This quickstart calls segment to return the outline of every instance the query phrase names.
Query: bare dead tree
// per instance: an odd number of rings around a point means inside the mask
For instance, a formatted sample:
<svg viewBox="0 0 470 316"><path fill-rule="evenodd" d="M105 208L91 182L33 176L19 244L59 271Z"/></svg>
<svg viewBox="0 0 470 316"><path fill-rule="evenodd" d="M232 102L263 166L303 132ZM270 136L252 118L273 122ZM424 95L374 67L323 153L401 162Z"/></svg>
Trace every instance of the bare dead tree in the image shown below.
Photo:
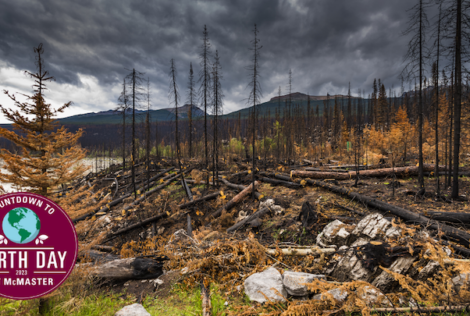
<svg viewBox="0 0 470 316"><path fill-rule="evenodd" d="M199 81L201 84L199 91L201 102L200 100L201 105L204 105L204 141L205 163L206 171L208 167L208 146L207 123L207 109L210 104L210 93L211 89L210 70L210 44L206 25L205 24L203 34L203 43L200 49L200 62L201 68ZM209 177L207 172L206 185L209 186Z"/></svg>
<svg viewBox="0 0 470 316"><path fill-rule="evenodd" d="M218 160L219 156L218 149L219 145L218 138L219 133L218 126L219 115L222 114L223 104L223 96L222 89L220 81L222 78L221 68L219 55L216 49L212 71L212 76L213 82L212 86L213 90L213 113L214 117L213 132L213 185L218 186Z"/></svg>
<svg viewBox="0 0 470 316"><path fill-rule="evenodd" d="M253 139L252 150L253 148L252 157L252 187L253 185L252 195L253 201L256 195L255 192L256 191L255 186L256 160L255 150L256 130L256 105L260 103L260 99L262 96L262 92L261 87L259 81L259 51L262 47L258 38L258 29L255 23L253 31L254 38L251 42L252 46L250 49L253 53L252 61L252 65L248 67L250 74L251 81L248 85L251 89L248 99L248 103L253 105L253 111L252 134Z"/></svg>
<svg viewBox="0 0 470 316"><path fill-rule="evenodd" d="M151 138L150 131L150 92L149 77L147 80L147 103L146 124L145 128L146 134L146 160L147 180L147 190L151 189L150 188L150 136Z"/></svg>
<svg viewBox="0 0 470 316"><path fill-rule="evenodd" d="M126 81L130 86L130 94L128 99L132 101L132 147L131 164L132 182L132 186L135 198L137 198L136 184L135 179L135 163L137 154L136 151L136 138L135 131L136 119L135 121L136 115L135 110L140 107L140 103L145 97L142 86L144 80L143 77L144 73L139 72L133 69L131 73L126 77Z"/></svg>
<svg viewBox="0 0 470 316"><path fill-rule="evenodd" d="M436 60L433 66L434 91L435 93L435 147L435 165L436 167L434 172L436 179L436 196L439 197L440 195L439 158L439 101L439 61L440 57L441 37L442 8L442 0L438 0L439 11L438 16L437 24L437 28L435 32L436 39L434 43L434 47L436 48Z"/></svg>
<svg viewBox="0 0 470 316"><path fill-rule="evenodd" d="M418 145L419 153L418 180L420 188L419 192L422 196L425 192L423 166L423 113L422 92L422 88L424 72L424 66L428 56L429 56L426 46L426 32L429 26L429 24L426 13L426 9L429 3L424 3L423 0L418 0L420 1L409 10L409 17L408 28L403 32L403 35L413 35L408 44L408 50L405 56L407 63L401 74L405 79L410 80L418 78L419 80L418 105Z"/></svg>
<svg viewBox="0 0 470 316"><path fill-rule="evenodd" d="M194 87L194 76L193 72L192 63L190 63L190 67L188 85L188 100L190 107L188 111L189 134L189 158L191 158L193 153L192 149L193 123L193 115L192 111L196 98Z"/></svg>
<svg viewBox="0 0 470 316"><path fill-rule="evenodd" d="M123 82L123 89L118 99L119 104L116 110L117 111L122 111L122 170L125 171L126 165L126 154L125 150L126 146L125 142L126 140L125 133L126 135L126 119L127 111L129 107L128 101L128 97L126 93L126 81L124 77Z"/></svg>
<svg viewBox="0 0 470 316"><path fill-rule="evenodd" d="M281 162L280 161L280 119L278 120L276 120L276 124L277 140L277 163ZM278 107L277 111L280 111L281 105L281 88L279 85L278 94Z"/></svg>
<svg viewBox="0 0 470 316"><path fill-rule="evenodd" d="M443 37L449 44L444 47L444 52L449 57L451 56L453 60L453 75L451 79L454 83L452 87L454 136L453 143L453 160L452 169L453 173L452 188L452 192L451 197L455 199L459 197L459 184L458 179L461 130L461 112L462 90L462 70L465 71L464 64L469 61L470 55L469 47L470 35L470 17L467 12L470 7L470 4L461 0L447 0L448 6L443 12L442 29ZM452 142L449 146L451 148Z"/></svg>
<svg viewBox="0 0 470 316"><path fill-rule="evenodd" d="M171 59L170 64L170 70L169 74L170 78L169 95L170 102L174 104L175 110L175 141L176 153L178 165L180 170L182 169L180 157L180 142L179 135L178 120L179 122L178 115L178 111L179 95L178 88L176 82L177 71L174 63L174 59ZM180 172L182 177L182 172Z"/></svg>
<svg viewBox="0 0 470 316"><path fill-rule="evenodd" d="M351 98L350 83L349 81L348 94L347 112L347 125L348 131L351 128L352 124L351 120L352 118L352 111Z"/></svg>

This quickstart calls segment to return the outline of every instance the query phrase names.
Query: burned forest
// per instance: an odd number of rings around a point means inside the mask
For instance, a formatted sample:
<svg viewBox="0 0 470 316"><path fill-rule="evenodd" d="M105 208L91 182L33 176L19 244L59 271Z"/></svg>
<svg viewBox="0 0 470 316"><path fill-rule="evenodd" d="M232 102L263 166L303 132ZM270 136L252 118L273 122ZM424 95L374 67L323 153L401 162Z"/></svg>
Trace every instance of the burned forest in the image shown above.
<svg viewBox="0 0 470 316"><path fill-rule="evenodd" d="M150 68L137 48L120 61L126 67L102 76L113 85L101 94L112 95L112 102L67 92L65 104L57 91L69 78L61 73L56 44L36 44L33 51L25 52L35 64L22 78L34 87L32 95L4 90L5 98L0 100L0 110L6 121L0 125L0 197L10 192L32 192L50 198L68 213L78 236L78 256L72 273L61 287L43 297L20 301L0 297L0 315L452 315L470 315L470 91L468 65L470 54L470 4L463 0L415 1L398 13L404 17L397 46L402 44L399 71L381 72L370 68L365 79L350 71L341 72L342 80L337 82L328 74L312 71L306 65L272 57L289 44L274 44L264 21L244 21L243 35L230 33L230 40L244 45L243 50L229 51L216 25L199 21L188 48L173 39L166 49L173 52ZM75 103L103 102L93 113L69 112ZM97 70L110 66L105 62L93 64Z"/></svg>

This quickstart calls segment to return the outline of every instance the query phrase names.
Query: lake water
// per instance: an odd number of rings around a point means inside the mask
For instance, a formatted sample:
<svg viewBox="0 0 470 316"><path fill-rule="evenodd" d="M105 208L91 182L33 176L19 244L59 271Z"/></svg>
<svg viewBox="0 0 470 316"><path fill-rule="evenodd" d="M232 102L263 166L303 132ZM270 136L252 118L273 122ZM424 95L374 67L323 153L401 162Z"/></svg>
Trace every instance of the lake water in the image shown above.
<svg viewBox="0 0 470 316"><path fill-rule="evenodd" d="M10 183L0 182L0 184L4 189L6 193L8 193L20 191L24 189L25 188L19 188ZM82 163L89 167L89 172L88 170L85 174L92 171L92 170L95 171L96 166L95 159L93 158L86 158L81 160ZM102 162L98 159L98 170L101 170L109 166L110 163L118 163L121 161L119 160L114 158L108 159L110 158L106 158L106 163ZM7 173L5 169L1 168L0 169L2 173ZM3 161L0 160L0 166L3 165Z"/></svg>

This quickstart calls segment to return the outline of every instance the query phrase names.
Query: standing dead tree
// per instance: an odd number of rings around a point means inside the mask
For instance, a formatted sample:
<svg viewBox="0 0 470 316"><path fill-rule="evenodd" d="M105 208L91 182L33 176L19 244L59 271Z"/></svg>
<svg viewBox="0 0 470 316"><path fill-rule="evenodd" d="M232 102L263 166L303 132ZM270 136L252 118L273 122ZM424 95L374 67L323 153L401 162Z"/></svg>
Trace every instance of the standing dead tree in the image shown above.
<svg viewBox="0 0 470 316"><path fill-rule="evenodd" d="M122 170L125 171L126 163L126 151L125 153L126 143L125 145L126 139L125 135L126 133L126 117L129 106L128 101L128 97L126 93L126 81L124 77L123 84L123 90L120 95L118 99L119 104L117 109L115 110L118 111L122 111L122 120L123 118L122 125Z"/></svg>
<svg viewBox="0 0 470 316"><path fill-rule="evenodd" d="M179 97L178 88L176 82L177 71L176 70L173 59L171 59L170 66L170 71L169 75L170 77L169 96L170 102L174 104L175 108L175 143L177 160L181 175L182 181L184 181L183 174L181 171L182 169L180 157L180 141L179 137L178 118L178 107Z"/></svg>
<svg viewBox="0 0 470 316"><path fill-rule="evenodd" d="M439 169L438 171L439 159L439 99L440 101L439 92L439 61L440 57L441 37L442 8L442 1L438 0L439 10L437 23L437 27L435 33L436 39L434 43L434 47L436 48L436 60L433 65L433 71L432 71L434 87L434 95L435 97L434 102L435 136L435 162L436 168L434 172L436 177L436 195L440 197Z"/></svg>
<svg viewBox="0 0 470 316"><path fill-rule="evenodd" d="M210 44L206 25L205 24L203 34L203 43L201 47L200 56L200 62L201 68L199 81L201 84L199 91L201 102L200 100L201 105L204 105L204 141L205 165L206 171L208 167L208 146L207 123L207 108L210 103L210 92L211 88L210 71ZM206 185L209 186L209 177L207 172Z"/></svg>
<svg viewBox="0 0 470 316"><path fill-rule="evenodd" d="M218 133L219 135L218 125L219 115L222 114L222 103L223 97L221 85L220 80L222 77L220 62L217 49L216 50L212 72L213 86L212 85L213 91L213 113L214 117L213 132L213 184L218 186L218 156L219 158L218 149Z"/></svg>
<svg viewBox="0 0 470 316"><path fill-rule="evenodd" d="M423 113L422 90L424 71L424 65L428 55L428 52L426 46L426 31L429 25L426 13L427 4L424 3L423 0L419 0L419 2L409 10L410 14L409 18L408 27L403 34L412 36L408 45L408 50L405 56L405 58L408 62L403 70L401 75L406 79L411 81L412 80L418 78L419 82L418 103L418 129L419 169L418 180L420 188L419 194L423 195L425 191L424 184L423 161Z"/></svg>
<svg viewBox="0 0 470 316"><path fill-rule="evenodd" d="M253 111L252 134L253 139L252 150L252 179L253 187L255 187L256 159L255 151L256 131L256 105L260 103L260 99L262 95L261 87L259 81L259 50L263 47L259 45L260 41L258 38L258 29L255 23L253 31L254 38L251 42L253 46L249 49L253 52L252 65L248 67L250 74L251 81L248 85L251 89L248 99L248 103L253 105ZM252 191L252 198L255 199L255 195L256 189Z"/></svg>
<svg viewBox="0 0 470 316"><path fill-rule="evenodd" d="M139 103L145 98L145 94L143 91L142 85L144 80L143 77L143 73L136 71L134 68L131 73L126 77L128 83L130 87L130 94L127 98L132 101L132 145L131 164L132 182L132 186L135 198L137 198L137 194L135 178L135 165L136 157L138 154L136 151L136 137L135 133L136 119L135 121L136 116L135 109L139 107Z"/></svg>
<svg viewBox="0 0 470 316"><path fill-rule="evenodd" d="M450 43L444 47L448 57L452 57L453 61L453 74L451 80L455 81L452 87L453 111L454 134L453 145L453 158L452 171L453 175L452 186L452 192L451 197L455 199L459 197L459 185L458 178L460 149L461 127L462 93L462 69L465 63L469 61L470 53L469 47L470 33L470 17L467 11L470 7L470 4L461 0L448 0L449 5L443 13L442 28L443 38Z"/></svg>
<svg viewBox="0 0 470 316"><path fill-rule="evenodd" d="M191 158L193 153L192 149L192 145L193 141L192 142L193 130L193 114L192 112L194 104L196 99L194 87L194 76L193 72L192 63L190 63L190 67L188 85L188 101L190 106L188 112L189 134L189 158Z"/></svg>
<svg viewBox="0 0 470 316"><path fill-rule="evenodd" d="M150 177L150 140L151 136L150 129L150 89L149 78L147 81L147 104L146 123L145 127L146 137L146 160L147 180L147 184L149 187Z"/></svg>

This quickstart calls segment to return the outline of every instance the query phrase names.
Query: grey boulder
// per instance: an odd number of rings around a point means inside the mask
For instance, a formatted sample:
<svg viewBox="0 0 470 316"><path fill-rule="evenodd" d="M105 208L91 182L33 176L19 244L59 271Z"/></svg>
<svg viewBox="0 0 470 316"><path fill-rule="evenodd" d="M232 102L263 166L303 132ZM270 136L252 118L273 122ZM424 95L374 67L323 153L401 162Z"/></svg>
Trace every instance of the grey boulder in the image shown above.
<svg viewBox="0 0 470 316"><path fill-rule="evenodd" d="M141 304L136 303L131 305L126 306L117 312L116 312L115 316L151 316Z"/></svg>
<svg viewBox="0 0 470 316"><path fill-rule="evenodd" d="M263 303L269 300L274 301L285 301L285 297L288 295L283 285L282 276L275 268L271 267L260 273L256 273L250 276L245 280L244 285L245 294L248 296L251 301L256 301L260 303Z"/></svg>

